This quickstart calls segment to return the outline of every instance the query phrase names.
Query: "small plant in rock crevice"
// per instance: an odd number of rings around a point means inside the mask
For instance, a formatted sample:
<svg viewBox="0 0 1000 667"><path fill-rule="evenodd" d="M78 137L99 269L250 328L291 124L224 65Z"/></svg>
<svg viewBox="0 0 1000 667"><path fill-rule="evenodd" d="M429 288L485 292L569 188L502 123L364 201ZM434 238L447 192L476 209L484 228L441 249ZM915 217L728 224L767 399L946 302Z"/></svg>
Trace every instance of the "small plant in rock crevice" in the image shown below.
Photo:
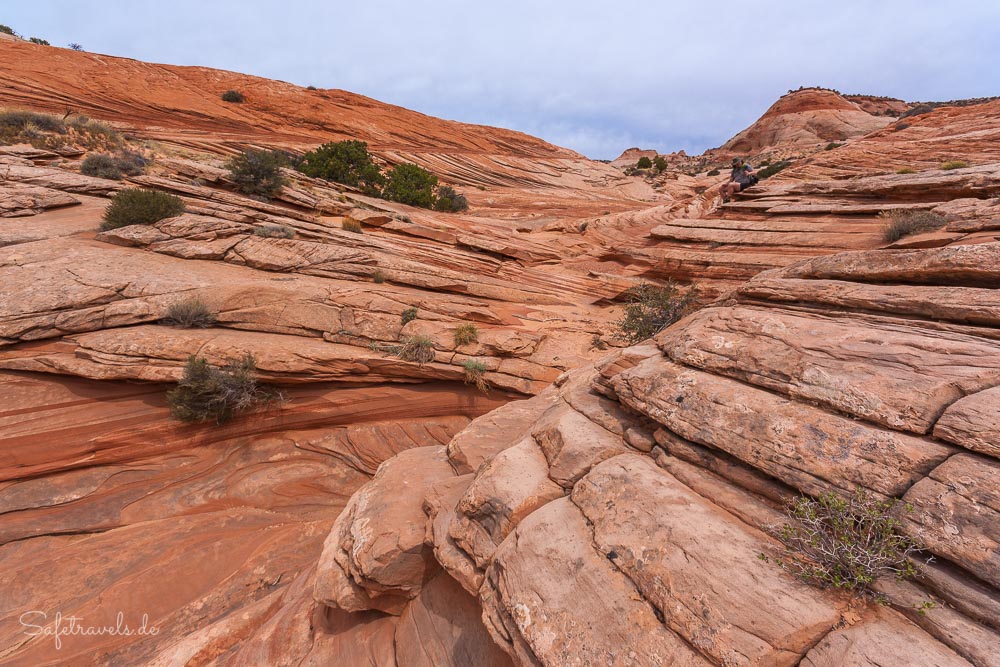
<svg viewBox="0 0 1000 667"><path fill-rule="evenodd" d="M344 231L355 233L363 233L363 229L361 224L359 221L349 217L346 217L342 220L341 227Z"/></svg>
<svg viewBox="0 0 1000 667"><path fill-rule="evenodd" d="M410 307L401 312L401 324L404 325L418 318L418 309L415 307Z"/></svg>
<svg viewBox="0 0 1000 667"><path fill-rule="evenodd" d="M105 154L92 154L87 156L81 164L80 170L82 174L86 175L115 180L120 180L124 177L142 174L149 161L141 154L130 151L123 151L115 155Z"/></svg>
<svg viewBox="0 0 1000 667"><path fill-rule="evenodd" d="M434 346L434 341L429 336L423 335L414 335L405 339L397 356L406 361L414 362L420 365L433 361L435 357Z"/></svg>
<svg viewBox="0 0 1000 667"><path fill-rule="evenodd" d="M622 318L615 323L614 336L630 344L634 344L652 337L696 308L698 295L698 289L693 285L685 290L671 280L661 287L647 282L628 290L625 296L627 301Z"/></svg>
<svg viewBox="0 0 1000 667"><path fill-rule="evenodd" d="M870 588L878 577L891 576L903 579L915 576L917 571L910 558L919 551L919 545L901 532L902 524L894 515L899 502L895 499L883 500L860 488L847 497L831 492L823 493L815 498L805 496L797 498L788 505L786 512L789 522L781 526L769 526L785 546L784 554L776 561L780 566L804 581L825 588L830 587L849 590L858 594L878 597ZM904 510L908 513L912 509L905 505Z"/></svg>
<svg viewBox="0 0 1000 667"><path fill-rule="evenodd" d="M967 162L960 160L954 160L950 161L946 161L939 166L943 170L951 170L965 168L969 166Z"/></svg>
<svg viewBox="0 0 1000 667"><path fill-rule="evenodd" d="M238 360L221 367L214 366L203 358L191 356L186 363L183 375L176 387L168 392L167 401L175 418L187 422L214 422L217 426L236 416L282 398L279 393L258 384L256 363L253 356L248 353Z"/></svg>
<svg viewBox="0 0 1000 667"><path fill-rule="evenodd" d="M462 364L464 371L466 383L475 385L481 392L488 393L489 389L489 385L485 377L487 367L484 362L474 359L467 359Z"/></svg>
<svg viewBox="0 0 1000 667"><path fill-rule="evenodd" d="M888 243L893 243L906 236L935 230L945 225L947 221L943 216L927 211L898 210L880 212L880 217L887 221L883 229L883 240Z"/></svg>
<svg viewBox="0 0 1000 667"><path fill-rule="evenodd" d="M226 102L239 104L245 102L245 96L241 92L234 90L227 90L221 94L221 99Z"/></svg>
<svg viewBox="0 0 1000 667"><path fill-rule="evenodd" d="M278 238L289 239L294 238L295 232L292 228L285 225L267 224L263 224L254 228L253 233L257 236L267 238Z"/></svg>
<svg viewBox="0 0 1000 667"><path fill-rule="evenodd" d="M468 323L464 323L455 328L454 335L454 341L456 346L463 346L474 342L478 342L478 329L474 324Z"/></svg>
<svg viewBox="0 0 1000 667"><path fill-rule="evenodd" d="M214 326L217 322L216 316L202 300L196 297L181 300L170 305L165 316L161 321L163 324L188 328L206 328Z"/></svg>

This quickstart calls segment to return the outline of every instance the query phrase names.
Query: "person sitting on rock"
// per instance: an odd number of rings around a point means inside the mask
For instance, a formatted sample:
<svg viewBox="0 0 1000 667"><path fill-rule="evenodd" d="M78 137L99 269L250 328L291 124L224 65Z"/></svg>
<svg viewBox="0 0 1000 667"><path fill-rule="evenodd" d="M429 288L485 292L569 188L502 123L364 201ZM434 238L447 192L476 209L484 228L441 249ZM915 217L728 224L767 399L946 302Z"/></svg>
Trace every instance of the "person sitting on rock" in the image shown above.
<svg viewBox="0 0 1000 667"><path fill-rule="evenodd" d="M723 203L728 203L732 195L745 189L755 184L757 180L754 176L754 171L750 164L740 158L736 157L732 161L732 168L729 181L721 186L721 192Z"/></svg>

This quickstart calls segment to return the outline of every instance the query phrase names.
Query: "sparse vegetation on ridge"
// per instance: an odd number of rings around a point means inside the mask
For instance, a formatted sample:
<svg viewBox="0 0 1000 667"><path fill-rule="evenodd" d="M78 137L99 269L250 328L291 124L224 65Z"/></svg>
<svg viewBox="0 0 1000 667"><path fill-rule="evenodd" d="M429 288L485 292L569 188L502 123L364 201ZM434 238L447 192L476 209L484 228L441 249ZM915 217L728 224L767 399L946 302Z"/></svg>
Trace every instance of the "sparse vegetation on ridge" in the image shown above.
<svg viewBox="0 0 1000 667"><path fill-rule="evenodd" d="M881 212L879 216L888 221L883 230L883 240L888 243L892 243L906 236L938 229L946 224L946 220L943 216L927 211L901 210L895 210Z"/></svg>
<svg viewBox="0 0 1000 667"><path fill-rule="evenodd" d="M621 319L615 323L614 336L628 343L633 344L650 338L695 309L698 295L697 288L693 285L686 290L669 280L663 287L645 282L633 288L626 293L627 304Z"/></svg>
<svg viewBox="0 0 1000 667"><path fill-rule="evenodd" d="M219 368L210 364L203 358L193 356L189 357L178 385L167 393L167 401L175 418L187 422L203 422L212 421L219 425L240 414L244 413L281 398L279 394L258 384L255 358L248 353L238 361Z"/></svg>
<svg viewBox="0 0 1000 667"><path fill-rule="evenodd" d="M233 103L241 103L245 102L245 96L241 92L234 90L227 90L221 94L221 99L226 102Z"/></svg>
<svg viewBox="0 0 1000 667"><path fill-rule="evenodd" d="M137 224L151 224L160 220L180 215L184 210L184 203L179 197L163 192L152 190L131 188L123 190L115 194L105 211L100 229L104 231Z"/></svg>
<svg viewBox="0 0 1000 667"><path fill-rule="evenodd" d="M647 169L652 168L653 164L649 157L645 156L641 156L637 161L636 168L641 169Z"/></svg>
<svg viewBox="0 0 1000 667"><path fill-rule="evenodd" d="M869 587L881 576L914 577L918 572L910 559L919 549L913 541L901 533L902 523L893 515L898 505L897 499L881 500L860 488L852 496L844 497L832 492L823 493L816 498L800 497L789 504L786 511L789 522L780 527L772 527L785 546L785 552L777 562L780 566L806 582L825 588L830 587L845 589L862 594L875 595Z"/></svg>
<svg viewBox="0 0 1000 667"><path fill-rule="evenodd" d="M319 178L359 188L366 194L378 196L385 179L368 152L367 143L362 141L346 140L324 144L315 149L304 154L297 170L310 177Z"/></svg>

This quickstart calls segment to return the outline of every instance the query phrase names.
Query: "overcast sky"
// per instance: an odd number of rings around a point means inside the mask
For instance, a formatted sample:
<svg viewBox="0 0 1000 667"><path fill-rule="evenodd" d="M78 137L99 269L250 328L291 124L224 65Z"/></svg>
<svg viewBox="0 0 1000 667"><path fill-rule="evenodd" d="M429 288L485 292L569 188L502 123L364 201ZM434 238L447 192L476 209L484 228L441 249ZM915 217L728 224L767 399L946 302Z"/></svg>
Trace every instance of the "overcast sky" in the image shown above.
<svg viewBox="0 0 1000 667"><path fill-rule="evenodd" d="M0 4L0 20L25 36L40 36L61 47L75 41L90 51L165 63L216 67L323 88L342 88L440 117L517 129L596 158L613 158L630 146L697 153L720 144L752 122L785 91L807 84L922 101L1000 95L1000 1L794 0L738 3L678 1L504 0L497 2L406 0L284 0L280 3L251 0L6 0Z"/></svg>

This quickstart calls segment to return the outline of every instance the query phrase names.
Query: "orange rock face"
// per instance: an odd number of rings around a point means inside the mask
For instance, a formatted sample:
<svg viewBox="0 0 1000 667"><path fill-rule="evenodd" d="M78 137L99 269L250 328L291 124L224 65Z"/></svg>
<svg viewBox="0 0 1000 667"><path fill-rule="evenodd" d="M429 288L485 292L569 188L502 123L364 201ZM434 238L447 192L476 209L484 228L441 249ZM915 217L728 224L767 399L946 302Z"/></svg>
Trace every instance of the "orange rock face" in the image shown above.
<svg viewBox="0 0 1000 667"><path fill-rule="evenodd" d="M738 153L757 153L766 148L794 148L840 141L867 134L890 123L892 118L875 115L833 91L812 89L807 89L787 94L770 107L760 119L724 144L722 150Z"/></svg>
<svg viewBox="0 0 1000 667"><path fill-rule="evenodd" d="M997 395L1000 360L1000 102L942 109L886 126L893 102L811 90L790 94L727 146L734 151L784 150L852 138L844 147L815 153L722 205L712 178L669 173L655 190L649 182L519 133L434 119L341 91L316 91L233 73L158 65L1 40L0 104L64 113L67 105L158 144L153 166L123 182L81 175L76 146L0 146L0 628L0 662L16 664L421 665L996 665L1000 611ZM774 564L783 504L798 494L849 493L858 487L910 505L902 527L936 557L917 581L878 580L886 608L808 585ZM469 195L470 211L453 215L394 204L288 170L282 193L267 202L238 193L220 159L243 145L303 149L334 138L363 139L383 163L418 162ZM219 365L253 353L262 380L281 388L285 400L221 425L180 423L169 418L164 394L192 354ZM641 280L698 282L705 307L637 346L625 347L612 334L622 292ZM159 222L97 232L109 196L133 185L169 192L184 200L185 213ZM940 214L941 228L886 246L883 210ZM181 328L161 322L172 306L194 296L216 317L206 328ZM87 626L146 623L158 632L49 635L56 613ZM424 360L407 359L401 348L417 336L430 340ZM245 104L222 102L226 89L241 90ZM488 392L477 389L469 368L480 368Z"/></svg>

